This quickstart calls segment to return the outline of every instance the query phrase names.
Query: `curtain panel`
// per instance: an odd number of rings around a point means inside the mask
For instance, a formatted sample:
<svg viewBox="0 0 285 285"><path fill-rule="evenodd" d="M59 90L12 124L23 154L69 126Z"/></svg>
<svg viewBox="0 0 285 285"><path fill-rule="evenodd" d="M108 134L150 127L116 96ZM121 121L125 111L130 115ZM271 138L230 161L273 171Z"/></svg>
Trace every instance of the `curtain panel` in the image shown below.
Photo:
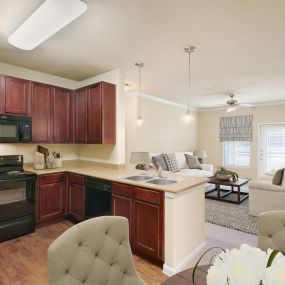
<svg viewBox="0 0 285 285"><path fill-rule="evenodd" d="M247 115L245 116L220 117L220 142L229 141L252 141L252 137L253 127L252 125L253 117L252 115Z"/></svg>

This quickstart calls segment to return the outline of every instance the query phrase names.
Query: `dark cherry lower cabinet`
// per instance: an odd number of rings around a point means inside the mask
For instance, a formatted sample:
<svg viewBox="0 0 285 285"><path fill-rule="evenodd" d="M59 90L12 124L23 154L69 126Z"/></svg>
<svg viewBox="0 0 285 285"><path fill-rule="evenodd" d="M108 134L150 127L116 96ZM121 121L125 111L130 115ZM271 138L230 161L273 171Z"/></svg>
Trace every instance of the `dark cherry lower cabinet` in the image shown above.
<svg viewBox="0 0 285 285"><path fill-rule="evenodd" d="M134 187L127 185L116 183L112 183L112 211L113 215L122 216L128 218L130 226L130 235L131 245L134 252L143 256L148 257L160 263L164 261L164 192L142 188Z"/></svg>
<svg viewBox="0 0 285 285"><path fill-rule="evenodd" d="M38 218L39 222L41 222L49 220L63 216L66 214L66 181L65 177L66 177L64 173L57 173L55 174L40 175L38 179L39 179L38 184L39 184L38 191L38 203L39 201Z"/></svg>
<svg viewBox="0 0 285 285"><path fill-rule="evenodd" d="M77 221L81 221L84 220L85 212L85 193L84 176L73 174L69 174L68 177L68 215Z"/></svg>
<svg viewBox="0 0 285 285"><path fill-rule="evenodd" d="M52 174L38 175L38 217L37 221L40 222L51 220L63 216L69 216L77 221L81 221L84 219L85 207L85 193L84 176L70 173L56 173Z"/></svg>

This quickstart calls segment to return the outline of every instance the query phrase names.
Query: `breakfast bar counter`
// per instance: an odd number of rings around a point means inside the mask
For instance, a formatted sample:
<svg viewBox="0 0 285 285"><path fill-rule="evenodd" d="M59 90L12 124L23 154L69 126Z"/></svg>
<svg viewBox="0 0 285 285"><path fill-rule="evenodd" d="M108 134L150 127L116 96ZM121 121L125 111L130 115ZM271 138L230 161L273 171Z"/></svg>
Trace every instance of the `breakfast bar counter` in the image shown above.
<svg viewBox="0 0 285 285"><path fill-rule="evenodd" d="M207 181L206 178L183 175L167 172L162 173L164 180L176 180L174 184L164 185L151 184L146 181L138 181L125 179L130 176L145 175L151 177L151 179L159 179L154 170L148 170L144 171L123 167L103 165L93 162L81 160L75 160L71 161L64 161L64 167L54 169L34 170L32 164L25 164L25 170L33 172L42 177L48 175L65 172L69 175L75 174L104 180L112 182L114 189L112 195L117 196L117 202L120 197L115 193L120 186L120 194L124 195L124 190L132 191L129 201L129 207L139 207L141 210L127 210L128 215L135 215L132 219L136 221L130 224L134 227L138 223L142 223L139 229L135 228L132 233L134 241L134 234L137 234L137 247L141 247L145 239L144 234L150 235L142 229L153 226L153 232L150 238L150 245L157 245L160 253L158 260L163 261L163 270L165 274L172 275L184 269L200 251L205 243L205 190L204 186ZM145 203L146 193L150 194L150 197L157 197L154 191L161 193L162 201L157 203L149 201L150 204ZM121 203L120 208L121 212L115 213L113 204L113 214L122 215L126 212L126 204ZM156 223L152 225L152 221L146 218L151 213L154 215ZM149 251L148 243L144 250ZM162 231L160 236L157 230ZM151 240L156 240L155 244ZM140 229L141 233L137 232Z"/></svg>

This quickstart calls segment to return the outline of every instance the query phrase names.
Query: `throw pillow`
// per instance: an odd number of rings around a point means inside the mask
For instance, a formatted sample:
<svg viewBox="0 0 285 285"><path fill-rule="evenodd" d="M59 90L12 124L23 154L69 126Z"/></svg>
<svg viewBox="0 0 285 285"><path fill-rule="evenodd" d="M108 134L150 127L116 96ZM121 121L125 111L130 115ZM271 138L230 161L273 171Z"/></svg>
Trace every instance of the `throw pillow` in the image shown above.
<svg viewBox="0 0 285 285"><path fill-rule="evenodd" d="M185 157L188 165L190 169L197 169L202 170L202 167L198 159L198 157L192 155L186 154L185 153Z"/></svg>
<svg viewBox="0 0 285 285"><path fill-rule="evenodd" d="M282 183L282 181L284 173L284 168L277 170L272 179L272 184L274 185L278 185L279 187Z"/></svg>
<svg viewBox="0 0 285 285"><path fill-rule="evenodd" d="M179 170L178 164L176 158L175 154L174 153L170 153L168 154L164 154L164 155L167 165L169 171L178 172Z"/></svg>
<svg viewBox="0 0 285 285"><path fill-rule="evenodd" d="M152 161L156 168L157 166L158 168L158 164L156 163L159 163L160 167L161 165L162 170L168 171L168 169L165 157L164 158L164 153L159 154L161 155L154 156L152 157Z"/></svg>

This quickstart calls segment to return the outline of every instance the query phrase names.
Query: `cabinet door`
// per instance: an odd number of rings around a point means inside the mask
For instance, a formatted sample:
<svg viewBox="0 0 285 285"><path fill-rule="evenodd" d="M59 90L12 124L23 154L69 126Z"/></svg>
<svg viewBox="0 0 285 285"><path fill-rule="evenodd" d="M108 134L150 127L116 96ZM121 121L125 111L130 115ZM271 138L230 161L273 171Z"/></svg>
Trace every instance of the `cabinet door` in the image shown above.
<svg viewBox="0 0 285 285"><path fill-rule="evenodd" d="M84 219L85 211L85 186L76 184L69 184L69 205L68 207L70 216L79 221L83 220Z"/></svg>
<svg viewBox="0 0 285 285"><path fill-rule="evenodd" d="M112 194L112 214L115 216L120 216L125 217L128 219L129 223L129 229L131 229L132 219L132 199L125 197ZM131 241L131 230L129 230L130 239Z"/></svg>
<svg viewBox="0 0 285 285"><path fill-rule="evenodd" d="M132 233L132 245L135 251L146 255L156 259L156 260L163 261L164 257L164 221L163 198L163 192L158 192L150 190L139 188L134 188L133 210Z"/></svg>
<svg viewBox="0 0 285 285"><path fill-rule="evenodd" d="M102 110L101 139L101 143L104 144L115 144L116 142L116 87L115 85L110 83L103 82L101 83L102 101Z"/></svg>
<svg viewBox="0 0 285 285"><path fill-rule="evenodd" d="M101 88L99 84L93 86L88 88L88 107L87 114L88 112L87 126L87 142L90 143L97 143L97 144L101 143Z"/></svg>
<svg viewBox="0 0 285 285"><path fill-rule="evenodd" d="M51 110L51 87L48 85L37 83L33 83L32 106L32 141L35 142L48 142L48 143L52 141L52 137Z"/></svg>
<svg viewBox="0 0 285 285"><path fill-rule="evenodd" d="M61 88L54 88L52 96L52 102L53 110L52 114L53 118L53 142L58 143L71 143L73 140L73 136L72 132L73 128L72 126L73 122L72 117L72 93L70 90Z"/></svg>
<svg viewBox="0 0 285 285"><path fill-rule="evenodd" d="M64 182L60 182L58 183L54 183L45 185L41 185L39 188L39 217L40 221L44 221L59 217L64 215L65 205L65 184Z"/></svg>
<svg viewBox="0 0 285 285"><path fill-rule="evenodd" d="M75 127L75 142L82 143L86 143L87 141L87 89L83 89L78 91L75 93L75 123L74 121Z"/></svg>
<svg viewBox="0 0 285 285"><path fill-rule="evenodd" d="M27 80L12 77L3 77L3 91L1 98L1 104L0 108L2 113L20 115L31 115L31 82Z"/></svg>

